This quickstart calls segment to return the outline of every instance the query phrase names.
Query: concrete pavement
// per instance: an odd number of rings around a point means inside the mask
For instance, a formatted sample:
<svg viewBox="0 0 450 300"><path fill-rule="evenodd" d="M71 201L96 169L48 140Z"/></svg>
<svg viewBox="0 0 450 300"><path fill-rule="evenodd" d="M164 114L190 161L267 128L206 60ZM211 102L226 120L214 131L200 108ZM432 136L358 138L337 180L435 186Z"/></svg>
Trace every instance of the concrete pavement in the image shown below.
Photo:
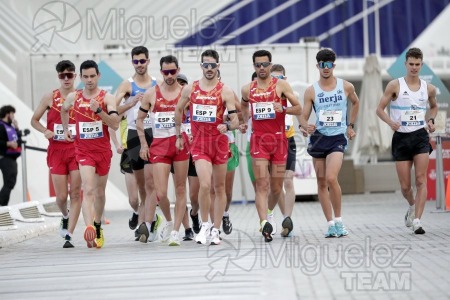
<svg viewBox="0 0 450 300"><path fill-rule="evenodd" d="M350 233L348 237L328 239L322 237L327 225L318 202L296 202L292 219L295 227L292 237L283 239L277 234L272 243L265 243L260 235L255 205L232 205L230 210L233 232L230 236L223 235L222 245L209 247L185 241L180 247L170 247L159 242L144 244L134 241L133 233L128 227L129 211L114 211L106 212L112 224L104 226L105 246L101 249L87 249L82 236L84 226L81 218L74 236L75 249L62 249L63 241L57 232L58 218L52 218L52 224L33 238L27 237L21 242L6 243L0 251L0 299L147 299L151 298L180 299L271 299L281 296L288 299L450 299L450 213L433 213L435 202L428 202L422 221L426 235L413 235L410 229L404 226L403 219L407 206L399 193L343 196L343 211L344 221ZM280 228L282 219L280 213L276 209L277 223Z"/></svg>

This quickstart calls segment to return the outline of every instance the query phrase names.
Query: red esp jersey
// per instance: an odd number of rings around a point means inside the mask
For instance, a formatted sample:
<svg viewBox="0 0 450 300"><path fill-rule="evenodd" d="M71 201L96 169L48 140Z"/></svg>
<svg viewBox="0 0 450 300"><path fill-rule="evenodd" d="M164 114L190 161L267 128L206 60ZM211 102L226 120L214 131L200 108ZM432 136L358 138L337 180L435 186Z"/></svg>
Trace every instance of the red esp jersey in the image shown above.
<svg viewBox="0 0 450 300"><path fill-rule="evenodd" d="M222 98L223 82L218 82L217 84L212 90L207 92L200 89L199 81L193 81L192 91L190 97L190 114L192 131L192 135L195 136L208 137L217 136L221 134L217 128L218 125L223 123L223 117L225 110L225 104Z"/></svg>
<svg viewBox="0 0 450 300"><path fill-rule="evenodd" d="M111 151L110 139L108 127L101 119L100 116L96 115L90 108L90 100L83 97L83 90L78 90L76 92L73 110L74 112L77 133L75 143L77 150L88 152L100 152ZM107 108L104 99L107 92L104 90L100 90L99 94L94 98L99 104L103 111L107 112Z"/></svg>

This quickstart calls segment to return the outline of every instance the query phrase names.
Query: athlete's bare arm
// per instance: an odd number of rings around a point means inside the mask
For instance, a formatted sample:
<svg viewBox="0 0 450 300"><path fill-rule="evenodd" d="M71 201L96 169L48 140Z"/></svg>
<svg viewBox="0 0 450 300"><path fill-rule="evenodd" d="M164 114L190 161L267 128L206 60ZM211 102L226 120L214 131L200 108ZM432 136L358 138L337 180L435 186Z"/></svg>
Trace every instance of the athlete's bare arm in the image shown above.
<svg viewBox="0 0 450 300"><path fill-rule="evenodd" d="M148 160L148 145L145 137L144 124L144 120L147 116L151 109L154 103L156 95L155 87L151 87L144 93L138 113L136 120L136 128L139 139L141 144L140 157L144 160Z"/></svg>
<svg viewBox="0 0 450 300"><path fill-rule="evenodd" d="M177 140L176 141L176 148L180 150L184 149L184 143L183 139L179 138L181 134L181 126L183 113L186 107L189 105L190 101L190 95L192 91L192 84L191 84L184 86L179 100L175 109L175 124Z"/></svg>
<svg viewBox="0 0 450 300"><path fill-rule="evenodd" d="M286 110L286 114L295 115L301 115L302 109L297 97L294 92L290 84L285 80L278 80L277 83L277 94L279 90L280 91L279 95L283 96L290 102L292 106L290 107L285 108ZM283 112L283 108L281 104L279 103L275 103L273 108L279 112Z"/></svg>
<svg viewBox="0 0 450 300"><path fill-rule="evenodd" d="M224 86L222 92L222 98L225 103L226 107L228 111L234 111L236 110L235 101L235 94L232 90L232 89L225 85ZM233 113L228 115L230 121L227 127L227 124L218 124L217 129L221 132L225 132L229 130L233 130L238 128L239 126L239 121L238 117L236 113Z"/></svg>
<svg viewBox="0 0 450 300"><path fill-rule="evenodd" d="M141 100L141 98L139 97L134 97L132 101L125 101L125 103L121 104L123 99L128 99L128 98L131 93L131 83L127 80L126 80L121 83L116 92L115 97L115 101L117 106L117 110L119 114L120 115L124 113L136 105L137 102Z"/></svg>
<svg viewBox="0 0 450 300"><path fill-rule="evenodd" d="M123 99L126 99L131 93L131 84L128 80L124 80L119 86L116 91L115 96L116 105L119 106Z"/></svg>
<svg viewBox="0 0 450 300"><path fill-rule="evenodd" d="M429 131L432 133L435 131L435 126L434 122L431 121L430 118L434 119L436 117L438 110L436 95L437 94L435 86L431 84L427 84L428 98L429 105L430 107L428 115L427 123Z"/></svg>
<svg viewBox="0 0 450 300"><path fill-rule="evenodd" d="M64 132L65 140L69 142L73 142L74 140L70 133L70 132L68 128L69 120L69 111L71 107L72 107L75 100L75 92L73 92L69 94L61 107L61 112L60 110L61 115L61 119L63 128L64 128Z"/></svg>
<svg viewBox="0 0 450 300"><path fill-rule="evenodd" d="M306 90L304 94L304 104L301 116L300 117L300 124L301 128L300 129L303 135L306 136L313 133L316 129L315 124L308 124L308 121L310 117L314 101L315 96L314 89L314 88L311 84Z"/></svg>
<svg viewBox="0 0 450 300"><path fill-rule="evenodd" d="M354 85L347 81L344 81L344 88L347 95L348 101L349 99L352 105L352 106L350 110L350 114L349 123L355 123L359 109L359 99L355 91Z"/></svg>
<svg viewBox="0 0 450 300"><path fill-rule="evenodd" d="M107 93L105 96L104 101L107 110L106 112L102 110L101 112L97 114L106 125L114 130L117 130L119 126L119 121L120 121L118 112L116 110L116 104L114 96L111 94ZM99 107L99 103L94 99L91 99L90 104L90 109L94 112L96 112Z"/></svg>
<svg viewBox="0 0 450 300"><path fill-rule="evenodd" d="M242 98L240 104L241 102L241 111L243 122L244 123L239 126L239 130L242 132L240 133L245 133L247 129L247 123L249 119L250 115L249 108L249 97L250 83L248 83L241 88L241 96Z"/></svg>
<svg viewBox="0 0 450 300"><path fill-rule="evenodd" d="M40 123L40 121L45 112L52 106L53 98L53 93L48 93L43 96L31 119L31 125L32 127L45 135L45 138L49 139L53 138L54 134L55 133L51 130L47 129L45 126Z"/></svg>
<svg viewBox="0 0 450 300"><path fill-rule="evenodd" d="M398 122L394 122L388 115L385 110L385 109L390 102L390 101L395 100L397 99L399 90L399 83L397 79L393 79L395 80L390 81L386 87L385 91L383 95L380 100L379 104L376 110L376 113L380 119L390 126L392 130L397 131L400 127L400 123Z"/></svg>

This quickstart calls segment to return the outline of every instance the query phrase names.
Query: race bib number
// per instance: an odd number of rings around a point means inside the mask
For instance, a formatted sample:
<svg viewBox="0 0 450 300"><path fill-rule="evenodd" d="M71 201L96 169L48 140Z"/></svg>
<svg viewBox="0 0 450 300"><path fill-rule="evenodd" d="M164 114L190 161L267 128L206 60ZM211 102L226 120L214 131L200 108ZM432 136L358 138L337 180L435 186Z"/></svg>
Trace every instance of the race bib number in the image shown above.
<svg viewBox="0 0 450 300"><path fill-rule="evenodd" d="M188 135L192 135L191 124L189 123L183 123L182 126L183 132L184 132Z"/></svg>
<svg viewBox="0 0 450 300"><path fill-rule="evenodd" d="M175 127L175 112L171 111L172 112L156 112L155 115L155 128L158 129L167 129Z"/></svg>
<svg viewBox="0 0 450 300"><path fill-rule="evenodd" d="M148 112L144 120L143 121L144 126L148 125L152 125L151 122L150 116L150 112ZM139 108L134 108L134 116L135 124L138 116Z"/></svg>
<svg viewBox="0 0 450 300"><path fill-rule="evenodd" d="M340 127L342 123L342 111L327 111L321 110L319 114L319 123L321 126L328 127Z"/></svg>
<svg viewBox="0 0 450 300"><path fill-rule="evenodd" d="M56 124L55 122L53 131L54 133L53 140L60 141L66 140L65 139L64 134L64 130L62 124ZM68 129L69 131L71 136L74 137L76 136L76 125L74 124L70 124L68 125Z"/></svg>
<svg viewBox="0 0 450 300"><path fill-rule="evenodd" d="M79 125L79 131L80 139L94 139L101 138L104 136L102 122L100 121L97 121L93 122L80 122Z"/></svg>
<svg viewBox="0 0 450 300"><path fill-rule="evenodd" d="M289 131L293 125L293 116L291 115L286 114L285 117L285 131Z"/></svg>
<svg viewBox="0 0 450 300"><path fill-rule="evenodd" d="M252 104L253 112L253 119L256 120L260 120L275 119L275 112L274 107L272 102L260 102Z"/></svg>
<svg viewBox="0 0 450 300"><path fill-rule="evenodd" d="M216 123L217 107L216 105L206 105L194 104L193 107L193 113L192 120L196 122Z"/></svg>
<svg viewBox="0 0 450 300"><path fill-rule="evenodd" d="M405 111L401 111L401 126L421 126L425 124L425 112L421 110L407 110Z"/></svg>

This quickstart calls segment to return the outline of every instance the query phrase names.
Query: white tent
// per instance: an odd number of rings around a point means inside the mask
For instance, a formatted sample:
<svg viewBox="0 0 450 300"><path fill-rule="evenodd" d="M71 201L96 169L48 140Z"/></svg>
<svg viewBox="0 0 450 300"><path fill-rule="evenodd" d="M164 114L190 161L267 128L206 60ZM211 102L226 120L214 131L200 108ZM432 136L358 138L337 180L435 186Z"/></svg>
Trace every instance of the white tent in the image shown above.
<svg viewBox="0 0 450 300"><path fill-rule="evenodd" d="M383 94L381 71L377 56L373 54L366 57L364 68L364 74L361 91L359 96L360 102L360 107L356 125L356 131L357 135L352 150L352 157L356 164L363 164L368 162L375 163L377 162L379 154L385 154L390 148L393 133L389 126L379 119L376 114L376 108Z"/></svg>

